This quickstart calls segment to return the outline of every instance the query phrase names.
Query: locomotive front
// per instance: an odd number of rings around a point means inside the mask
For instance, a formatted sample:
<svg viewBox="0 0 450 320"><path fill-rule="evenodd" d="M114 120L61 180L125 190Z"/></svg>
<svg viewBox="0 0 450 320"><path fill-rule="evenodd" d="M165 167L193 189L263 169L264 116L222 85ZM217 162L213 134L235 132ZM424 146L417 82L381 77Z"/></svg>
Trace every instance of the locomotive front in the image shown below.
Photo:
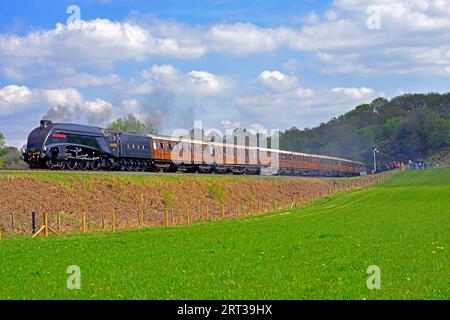
<svg viewBox="0 0 450 320"><path fill-rule="evenodd" d="M25 163L26 161L31 168L38 168L42 167L44 159L45 159L47 150L46 151L45 143L52 129L53 125L51 121L42 120L39 127L35 129L29 134L26 148L23 151L23 156Z"/></svg>

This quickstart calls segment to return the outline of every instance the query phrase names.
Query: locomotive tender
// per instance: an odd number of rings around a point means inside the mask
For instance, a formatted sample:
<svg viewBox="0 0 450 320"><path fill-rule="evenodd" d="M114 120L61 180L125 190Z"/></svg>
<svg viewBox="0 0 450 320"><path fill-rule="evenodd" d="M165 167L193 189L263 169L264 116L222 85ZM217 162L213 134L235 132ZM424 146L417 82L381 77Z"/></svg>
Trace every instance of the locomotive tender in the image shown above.
<svg viewBox="0 0 450 320"><path fill-rule="evenodd" d="M343 177L364 174L366 170L363 163L332 157L293 152L219 143L210 143L199 141L162 137L144 134L129 133L89 126L73 124L54 123L43 119L38 127L29 134L27 146L24 151L24 159L32 169L90 170L127 171L156 171L173 172L177 171L209 173L259 174L266 169L275 168L274 174L283 175ZM265 161L263 159L276 159L276 167L273 162Z"/></svg>

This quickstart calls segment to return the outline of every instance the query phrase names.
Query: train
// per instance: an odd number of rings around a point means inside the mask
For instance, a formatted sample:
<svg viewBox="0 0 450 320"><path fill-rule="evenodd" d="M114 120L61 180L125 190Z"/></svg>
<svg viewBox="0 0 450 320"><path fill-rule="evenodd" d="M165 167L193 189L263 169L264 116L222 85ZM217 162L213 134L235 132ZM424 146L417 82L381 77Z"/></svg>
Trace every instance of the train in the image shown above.
<svg viewBox="0 0 450 320"><path fill-rule="evenodd" d="M28 137L27 144L23 151L23 157L31 169L68 170L85 170L172 172L178 171L196 173L225 174L242 174L257 175L266 174L299 176L351 177L365 174L366 170L364 163L335 157L240 145L200 141L126 132L84 125L64 123L54 123L48 120L41 120L40 126L31 131Z"/></svg>

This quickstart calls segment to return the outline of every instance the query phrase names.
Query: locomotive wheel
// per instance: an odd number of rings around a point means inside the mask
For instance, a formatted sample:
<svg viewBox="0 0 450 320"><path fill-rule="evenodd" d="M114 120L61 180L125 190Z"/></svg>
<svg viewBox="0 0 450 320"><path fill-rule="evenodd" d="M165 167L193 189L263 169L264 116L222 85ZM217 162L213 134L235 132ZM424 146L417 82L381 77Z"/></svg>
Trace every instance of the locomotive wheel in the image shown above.
<svg viewBox="0 0 450 320"><path fill-rule="evenodd" d="M73 159L67 159L66 161L66 165L67 169L72 170L76 170L78 168L79 164L77 160Z"/></svg>
<svg viewBox="0 0 450 320"><path fill-rule="evenodd" d="M55 165L55 161L54 163L53 159L48 159L45 164L46 164L47 168L50 170L54 170L56 166Z"/></svg>
<svg viewBox="0 0 450 320"><path fill-rule="evenodd" d="M66 168L66 161L62 160L58 162L58 165L61 170L65 170Z"/></svg>
<svg viewBox="0 0 450 320"><path fill-rule="evenodd" d="M90 166L90 162L85 160L81 160L80 165L79 163L80 170L86 171L84 170L89 170Z"/></svg>
<svg viewBox="0 0 450 320"><path fill-rule="evenodd" d="M99 160L95 160L91 163L90 167L91 165L92 170L97 171L101 169L101 161Z"/></svg>

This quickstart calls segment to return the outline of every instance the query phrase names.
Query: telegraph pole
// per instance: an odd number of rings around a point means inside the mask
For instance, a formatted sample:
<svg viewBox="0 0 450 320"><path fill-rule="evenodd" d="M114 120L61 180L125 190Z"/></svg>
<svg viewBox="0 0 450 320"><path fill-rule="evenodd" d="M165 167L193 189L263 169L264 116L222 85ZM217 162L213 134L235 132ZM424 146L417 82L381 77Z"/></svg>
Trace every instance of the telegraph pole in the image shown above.
<svg viewBox="0 0 450 320"><path fill-rule="evenodd" d="M378 149L374 144L373 149L373 164L374 172L377 173L377 167L376 158L376 154L380 152L379 151Z"/></svg>

